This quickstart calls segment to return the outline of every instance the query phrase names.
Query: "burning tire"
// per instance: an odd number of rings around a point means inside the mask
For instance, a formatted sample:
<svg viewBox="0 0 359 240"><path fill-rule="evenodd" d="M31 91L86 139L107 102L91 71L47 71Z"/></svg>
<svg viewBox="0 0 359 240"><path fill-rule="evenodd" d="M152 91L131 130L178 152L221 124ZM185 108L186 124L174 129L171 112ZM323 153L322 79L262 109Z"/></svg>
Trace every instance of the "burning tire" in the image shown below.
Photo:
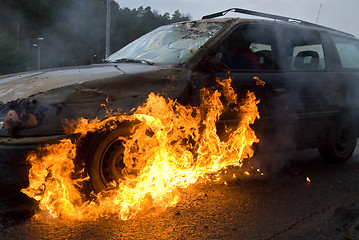
<svg viewBox="0 0 359 240"><path fill-rule="evenodd" d="M347 113L339 117L335 122L330 128L327 134L323 140L319 148L320 153L326 161L335 163L347 161L351 156L356 146L357 140L357 130L356 123L353 118L354 117Z"/></svg>
<svg viewBox="0 0 359 240"><path fill-rule="evenodd" d="M95 192L100 192L104 190L109 189L111 182L120 180L123 176L122 171L125 166L123 161L124 153L124 139L123 137L129 134L129 128L118 128L111 131L107 131L99 134L94 137L91 141L87 159L86 164L86 169L90 177L90 183L92 187Z"/></svg>

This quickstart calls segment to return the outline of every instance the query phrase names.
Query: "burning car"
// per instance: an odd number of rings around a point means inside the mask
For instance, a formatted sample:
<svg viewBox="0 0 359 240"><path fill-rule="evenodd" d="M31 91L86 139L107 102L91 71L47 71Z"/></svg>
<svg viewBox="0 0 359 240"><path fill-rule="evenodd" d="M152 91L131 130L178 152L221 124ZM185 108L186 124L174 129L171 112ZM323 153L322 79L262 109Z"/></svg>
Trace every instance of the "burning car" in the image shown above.
<svg viewBox="0 0 359 240"><path fill-rule="evenodd" d="M47 144L56 143L63 139L77 140L78 136L76 132L69 133L66 126L81 119L95 119L99 122L107 121L113 115L131 116L137 108L143 104L151 93L160 94L184 106L201 106L204 100L201 96L202 89L216 89L220 87L217 79L231 78L233 91L243 100L248 90L254 93L260 101L258 106L261 119L253 126L261 142L259 147L276 149L280 145L290 143L294 148L318 148L323 158L331 162L344 162L349 159L356 145L358 131L359 77L359 40L352 35L296 19L235 8L204 17L200 20L177 23L161 27L141 37L108 57L104 63L85 66L37 71L4 76L0 77L0 120L1 126L0 149L0 178L2 182L27 184L29 166L26 160L29 153ZM90 178L91 188L97 192L107 189L111 183L121 178L126 164L123 159L125 154L122 136L128 135L133 125L130 120L112 122L108 131L94 132L77 142L77 152ZM216 125L224 134L241 120L240 115L229 107L220 117ZM271 20L230 18L216 18L230 11L258 16ZM228 106L233 106L227 98ZM148 135L155 134L148 130ZM280 138L280 144L275 140Z"/></svg>

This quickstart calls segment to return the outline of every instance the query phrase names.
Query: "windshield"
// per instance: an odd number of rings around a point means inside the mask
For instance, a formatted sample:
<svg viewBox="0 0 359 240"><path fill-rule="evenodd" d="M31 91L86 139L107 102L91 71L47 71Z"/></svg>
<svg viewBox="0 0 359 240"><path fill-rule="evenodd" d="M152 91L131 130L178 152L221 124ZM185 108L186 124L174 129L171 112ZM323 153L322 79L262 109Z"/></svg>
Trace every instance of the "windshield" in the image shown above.
<svg viewBox="0 0 359 240"><path fill-rule="evenodd" d="M131 61L142 61L148 63L171 64L176 64L183 63L190 59L207 40L211 37L223 26L223 22L187 22L183 23L179 23L160 27L134 41L110 56L105 60L110 62Z"/></svg>

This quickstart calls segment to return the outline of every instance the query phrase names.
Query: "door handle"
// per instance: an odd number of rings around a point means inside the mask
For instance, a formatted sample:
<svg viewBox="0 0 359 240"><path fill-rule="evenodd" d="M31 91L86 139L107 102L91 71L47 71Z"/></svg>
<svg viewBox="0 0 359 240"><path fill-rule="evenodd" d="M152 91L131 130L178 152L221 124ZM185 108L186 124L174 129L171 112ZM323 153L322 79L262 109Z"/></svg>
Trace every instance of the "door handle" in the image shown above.
<svg viewBox="0 0 359 240"><path fill-rule="evenodd" d="M284 88L274 88L272 89L274 93L281 94L285 93L286 91L286 89Z"/></svg>

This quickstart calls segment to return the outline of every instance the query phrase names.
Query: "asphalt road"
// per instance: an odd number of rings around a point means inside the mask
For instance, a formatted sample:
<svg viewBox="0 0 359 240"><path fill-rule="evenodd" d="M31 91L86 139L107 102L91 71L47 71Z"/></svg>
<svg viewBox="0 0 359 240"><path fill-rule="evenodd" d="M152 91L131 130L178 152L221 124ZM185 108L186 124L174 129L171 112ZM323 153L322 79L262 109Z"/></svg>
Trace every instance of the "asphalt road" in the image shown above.
<svg viewBox="0 0 359 240"><path fill-rule="evenodd" d="M359 239L359 154L357 150L353 156L345 165L337 164L327 164L323 162L315 150L289 153L282 158L291 163L275 173L266 174L262 177L253 179L238 180L225 184L200 184L181 190L181 201L175 206L156 214L146 213L140 214L133 219L125 221L114 218L102 219L95 221L69 221L51 217L47 212L38 211L36 202L28 198L7 186L1 186L0 207L0 239ZM310 178L310 184L305 178Z"/></svg>

